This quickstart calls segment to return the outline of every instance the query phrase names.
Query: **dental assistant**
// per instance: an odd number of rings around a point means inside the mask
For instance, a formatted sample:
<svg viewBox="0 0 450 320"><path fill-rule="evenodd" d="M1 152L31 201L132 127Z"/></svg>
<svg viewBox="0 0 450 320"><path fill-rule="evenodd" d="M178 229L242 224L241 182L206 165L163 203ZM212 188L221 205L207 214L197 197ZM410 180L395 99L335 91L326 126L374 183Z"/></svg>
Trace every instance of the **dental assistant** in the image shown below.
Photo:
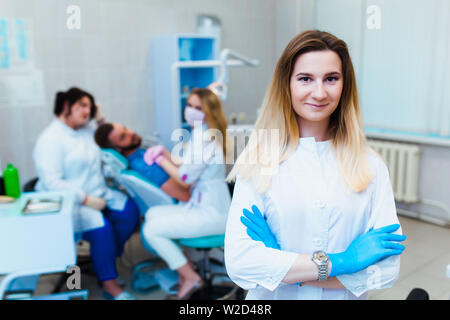
<svg viewBox="0 0 450 320"><path fill-rule="evenodd" d="M400 255L405 247L400 242L406 239L401 233L387 167L379 156L367 146L362 127L355 76L346 43L327 32L307 31L292 39L280 57L250 140L230 174L229 179L237 178L227 223L225 242L225 261L228 274L235 283L248 291L247 299L367 299L369 290L392 287L399 275ZM278 139L261 139L265 131L270 136L272 128L279 131ZM256 163L249 161L252 156L258 159Z"/></svg>
<svg viewBox="0 0 450 320"><path fill-rule="evenodd" d="M102 284L105 296L110 299L123 300L134 299L132 295L122 289L117 281L118 275L115 263L117 257L121 256L125 244L137 227L139 220L139 212L136 204L122 193L107 187L101 169L100 150L94 141L94 129L89 126L89 121L95 117L99 124L103 119L92 94L78 88L71 88L65 92L58 92L55 99L54 112L55 117L49 126L42 132L37 141L33 154L33 158L38 177L37 190L72 190L77 194L78 205L73 214L74 231L76 239L82 238L90 243L91 257L98 279Z"/></svg>
<svg viewBox="0 0 450 320"><path fill-rule="evenodd" d="M149 165L155 161L173 178L181 185L190 189L191 196L188 202L178 205L158 206L150 208L145 217L145 221L142 231L143 241L152 247L167 263L172 270L177 270L179 277L179 288L177 294L168 296L168 299L188 299L194 292L202 287L203 283L199 275L193 270L185 256L174 240L181 238L189 238L224 234L227 215L231 200L225 177L226 172L224 159L225 149L226 120L220 100L211 90L198 88L193 90L187 100L187 106L185 110L185 119L192 129L190 138L184 148L181 159L159 146L148 149L144 157ZM215 136L214 141L208 138L209 132Z"/></svg>

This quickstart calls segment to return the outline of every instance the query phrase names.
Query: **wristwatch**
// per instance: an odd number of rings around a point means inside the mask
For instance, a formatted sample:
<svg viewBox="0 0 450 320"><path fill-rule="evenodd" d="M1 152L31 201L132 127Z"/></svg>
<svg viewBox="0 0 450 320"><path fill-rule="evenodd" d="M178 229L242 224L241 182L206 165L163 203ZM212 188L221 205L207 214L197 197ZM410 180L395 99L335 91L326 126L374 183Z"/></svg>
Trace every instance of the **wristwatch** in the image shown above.
<svg viewBox="0 0 450 320"><path fill-rule="evenodd" d="M328 277L328 266L329 258L327 254L323 251L315 251L312 255L312 260L318 267L318 272L319 276L318 279L319 281L323 281L327 279Z"/></svg>

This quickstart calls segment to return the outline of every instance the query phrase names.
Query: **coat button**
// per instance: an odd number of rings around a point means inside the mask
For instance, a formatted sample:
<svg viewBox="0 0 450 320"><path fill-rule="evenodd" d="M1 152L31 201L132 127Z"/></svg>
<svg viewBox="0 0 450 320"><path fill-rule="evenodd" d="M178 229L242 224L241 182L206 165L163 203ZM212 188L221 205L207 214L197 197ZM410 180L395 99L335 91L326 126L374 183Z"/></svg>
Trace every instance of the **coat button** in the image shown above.
<svg viewBox="0 0 450 320"><path fill-rule="evenodd" d="M320 247L322 245L322 241L319 239L314 239L313 242L314 245Z"/></svg>

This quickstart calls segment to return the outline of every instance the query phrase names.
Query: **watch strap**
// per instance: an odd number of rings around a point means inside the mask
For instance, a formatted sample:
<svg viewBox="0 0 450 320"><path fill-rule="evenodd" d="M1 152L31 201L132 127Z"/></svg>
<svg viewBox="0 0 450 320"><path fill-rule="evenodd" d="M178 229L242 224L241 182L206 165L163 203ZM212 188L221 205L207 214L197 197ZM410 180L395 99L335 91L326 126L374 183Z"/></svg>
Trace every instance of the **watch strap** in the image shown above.
<svg viewBox="0 0 450 320"><path fill-rule="evenodd" d="M319 264L318 267L318 273L319 275L318 280L321 281L327 280L328 276L328 263L324 264Z"/></svg>

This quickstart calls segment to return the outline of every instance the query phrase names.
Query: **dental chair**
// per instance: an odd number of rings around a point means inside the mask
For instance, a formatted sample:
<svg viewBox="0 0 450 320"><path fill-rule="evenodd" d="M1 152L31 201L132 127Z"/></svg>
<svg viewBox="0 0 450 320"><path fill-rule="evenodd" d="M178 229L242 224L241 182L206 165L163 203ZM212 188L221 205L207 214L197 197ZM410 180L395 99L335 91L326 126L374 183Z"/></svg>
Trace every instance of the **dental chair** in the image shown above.
<svg viewBox="0 0 450 320"><path fill-rule="evenodd" d="M213 249L217 249L223 251L225 234L221 234L219 235L215 235L202 237L177 239L177 242L181 245L188 248L192 248L203 253L203 257L200 264L200 275L205 282L206 286L202 289L194 293L191 297L192 300L230 300L242 300L244 297L244 291L239 287L232 283L225 269L224 263L214 258L210 257L210 254ZM231 197L233 194L235 182L229 182L228 186ZM218 279L218 280L226 278L228 281L216 282L213 280ZM214 271L214 266L217 271Z"/></svg>
<svg viewBox="0 0 450 320"><path fill-rule="evenodd" d="M202 258L194 262L194 267L201 277L205 284L204 288L195 292L190 298L192 300L216 300L243 299L243 291L230 280L223 262L211 256L211 252L214 248L223 252L225 234L207 236L192 238L182 238L174 240L181 246L194 249L202 254ZM178 283L178 276L177 272L168 268L156 269L153 262L149 261L144 261L137 266L134 270L142 270L145 278L145 273L155 275L155 279L162 290L169 294L175 294L176 292L172 287ZM142 236L144 246L147 250L156 254L150 246L146 242L144 237ZM145 294L147 292L143 290L135 290Z"/></svg>
<svg viewBox="0 0 450 320"><path fill-rule="evenodd" d="M202 258L196 262L194 267L198 267L198 272L205 283L205 287L195 292L190 298L192 300L243 300L245 296L244 290L237 286L230 280L225 268L225 263L211 256L211 250L219 250L223 253L225 234L215 235L191 238L184 238L176 239L176 242L183 247L194 249L202 254ZM167 268L158 271L150 270L155 272L157 280L163 290L170 294L177 293L172 288L178 281L178 274L174 271ZM143 244L147 250L156 254L150 246L145 241L142 234ZM234 182L227 184L231 195L232 195L234 190ZM150 264L146 265L144 261L141 268L152 267Z"/></svg>
<svg viewBox="0 0 450 320"><path fill-rule="evenodd" d="M116 188L123 188L126 192L136 203L142 215L146 213L150 207L158 205L164 205L177 203L175 199L173 199L146 178L133 170L129 170L128 161L124 156L114 149L101 149L102 168L105 177L113 180Z"/></svg>
<svg viewBox="0 0 450 320"><path fill-rule="evenodd" d="M117 184L115 188L123 187L138 206L143 217L150 207L160 205L175 204L176 200L171 198L147 179L136 172L128 169L128 160L121 154L113 149L102 149L102 164L105 177L112 179ZM239 296L238 287L234 285L219 285L214 283L214 279L220 277L229 277L225 272L213 272L211 265L219 268L223 267L223 263L210 257L210 253L212 249L221 249L224 245L224 235L215 235L211 236L176 240L181 245L188 248L193 248L203 253L203 258L199 264L200 270L200 274L206 283L205 288L195 293L191 298L194 299L226 299L229 297ZM176 281L173 277L176 272L167 269L157 270L156 266L161 260L157 258L152 259L141 262L134 267L132 273L132 287L134 291L144 294L149 292L155 288L160 287L169 293L173 293L163 284L165 276L172 277L172 281ZM155 251L143 241L144 247L150 252L156 255ZM234 188L234 184L228 184L231 195Z"/></svg>
<svg viewBox="0 0 450 320"><path fill-rule="evenodd" d="M151 206L161 205L175 204L177 200L173 199L146 178L135 171L129 169L128 159L114 149L101 149L102 170L107 182L117 189L124 191L134 200L138 207L141 214L141 222L144 218L145 214ZM131 284L134 291L141 293L147 293L159 287L155 278L156 266L160 260L159 258L153 258L139 263L133 267L131 279ZM146 249L155 254L150 248Z"/></svg>
<svg viewBox="0 0 450 320"><path fill-rule="evenodd" d="M194 238L190 238L178 239L177 242L184 247L193 248L203 253L203 258L199 264L200 270L200 275L206 284L204 288L194 293L190 299L195 300L218 300L241 299L241 289L230 281L224 281L216 283L213 280L220 278L227 278L229 279L222 262L210 257L210 253L212 249L219 249L223 251L225 235L221 234L222 235L216 235ZM219 270L215 272L213 270L214 265Z"/></svg>

